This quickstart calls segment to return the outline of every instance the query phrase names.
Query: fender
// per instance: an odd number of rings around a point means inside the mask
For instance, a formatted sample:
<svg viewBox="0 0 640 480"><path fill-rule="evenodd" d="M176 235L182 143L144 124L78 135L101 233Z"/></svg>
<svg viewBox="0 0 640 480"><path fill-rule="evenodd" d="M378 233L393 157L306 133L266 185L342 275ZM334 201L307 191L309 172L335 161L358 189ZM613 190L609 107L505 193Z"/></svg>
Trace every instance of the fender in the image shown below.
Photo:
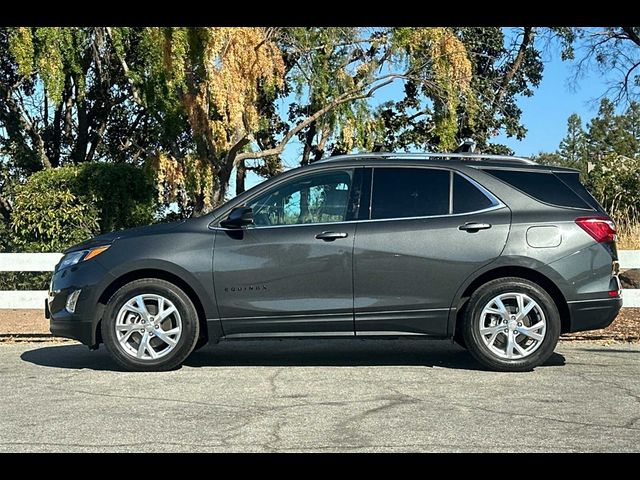
<svg viewBox="0 0 640 480"><path fill-rule="evenodd" d="M516 256L500 256L490 263L473 272L460 286L457 290L453 298L450 308L448 319L447 335L452 338L455 332L458 311L466 302L468 295L466 295L467 289L477 280L483 276L497 270L508 268L525 269L532 272L532 276L542 276L556 287L562 296L566 306L566 298L562 292L572 288L553 268L546 264L530 257Z"/></svg>

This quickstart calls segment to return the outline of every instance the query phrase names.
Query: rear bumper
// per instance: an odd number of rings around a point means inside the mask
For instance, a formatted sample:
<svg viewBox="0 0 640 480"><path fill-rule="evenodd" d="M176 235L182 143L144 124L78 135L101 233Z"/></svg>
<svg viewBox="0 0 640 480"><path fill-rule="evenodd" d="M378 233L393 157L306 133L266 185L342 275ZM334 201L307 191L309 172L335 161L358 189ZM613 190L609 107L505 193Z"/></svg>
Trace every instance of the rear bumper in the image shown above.
<svg viewBox="0 0 640 480"><path fill-rule="evenodd" d="M574 332L600 329L605 328L611 324L618 314L622 306L622 298L613 298L589 300L568 302L571 320L569 332Z"/></svg>

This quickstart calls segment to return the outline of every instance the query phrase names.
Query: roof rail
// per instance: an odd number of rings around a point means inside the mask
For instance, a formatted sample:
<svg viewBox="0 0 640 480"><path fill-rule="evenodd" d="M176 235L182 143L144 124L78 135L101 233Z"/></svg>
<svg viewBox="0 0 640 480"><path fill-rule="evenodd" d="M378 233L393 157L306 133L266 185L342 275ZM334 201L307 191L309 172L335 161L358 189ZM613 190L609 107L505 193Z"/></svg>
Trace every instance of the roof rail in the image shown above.
<svg viewBox="0 0 640 480"><path fill-rule="evenodd" d="M373 159L378 158L386 160L390 159L419 160L442 159L454 159L472 161L494 160L513 163L533 165L537 165L537 163L529 158L504 155L497 155L465 152L463 153L401 153L379 152L365 153L343 155L335 156L320 160L316 163L361 158Z"/></svg>

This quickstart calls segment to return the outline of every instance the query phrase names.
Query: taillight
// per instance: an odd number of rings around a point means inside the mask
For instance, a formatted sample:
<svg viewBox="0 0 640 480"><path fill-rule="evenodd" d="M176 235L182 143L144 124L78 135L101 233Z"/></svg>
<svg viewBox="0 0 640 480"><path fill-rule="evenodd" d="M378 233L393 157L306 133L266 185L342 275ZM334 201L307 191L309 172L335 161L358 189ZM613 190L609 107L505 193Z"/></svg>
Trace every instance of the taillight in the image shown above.
<svg viewBox="0 0 640 480"><path fill-rule="evenodd" d="M616 228L614 222L606 217L580 217L575 220L576 224L588 233L599 243L608 242L612 242L616 240Z"/></svg>

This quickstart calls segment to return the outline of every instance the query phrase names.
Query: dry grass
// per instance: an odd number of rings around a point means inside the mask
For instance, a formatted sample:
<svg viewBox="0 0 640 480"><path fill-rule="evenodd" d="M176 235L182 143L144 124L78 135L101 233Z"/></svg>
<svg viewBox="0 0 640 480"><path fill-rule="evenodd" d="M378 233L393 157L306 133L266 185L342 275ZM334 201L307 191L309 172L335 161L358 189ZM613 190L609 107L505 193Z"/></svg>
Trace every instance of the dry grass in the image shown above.
<svg viewBox="0 0 640 480"><path fill-rule="evenodd" d="M618 235L617 246L619 250L633 250L640 249L640 223L630 226L621 226L618 230Z"/></svg>

